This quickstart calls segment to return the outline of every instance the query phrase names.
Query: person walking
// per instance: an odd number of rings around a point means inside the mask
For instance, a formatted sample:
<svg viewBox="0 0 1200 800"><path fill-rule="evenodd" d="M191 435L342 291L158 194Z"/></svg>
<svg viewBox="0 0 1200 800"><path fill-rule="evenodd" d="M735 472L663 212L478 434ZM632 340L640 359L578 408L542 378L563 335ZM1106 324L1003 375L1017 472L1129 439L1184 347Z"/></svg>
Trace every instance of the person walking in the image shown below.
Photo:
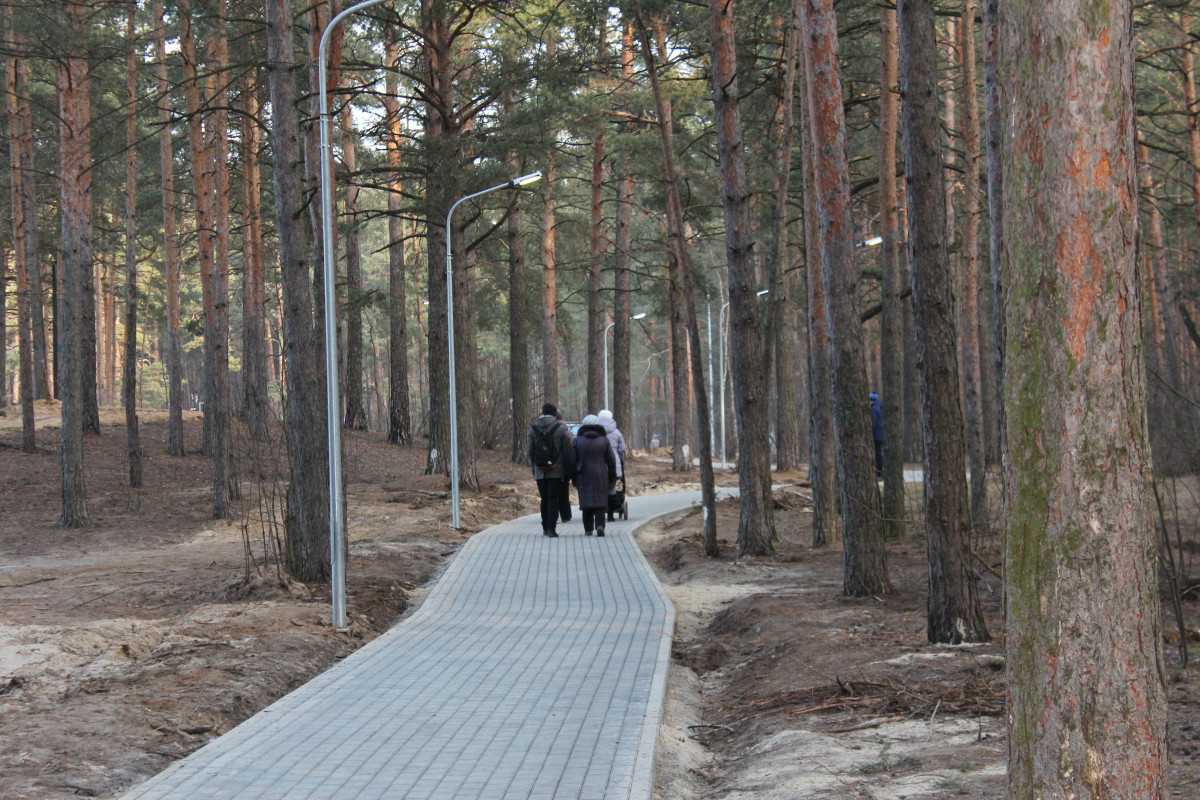
<svg viewBox="0 0 1200 800"><path fill-rule="evenodd" d="M604 537L609 487L615 481L616 469L616 458L604 428L596 415L588 415L583 420L572 446L576 473L575 483L578 494L585 534L590 536L595 529L597 536Z"/></svg>
<svg viewBox="0 0 1200 800"><path fill-rule="evenodd" d="M558 536L556 530L562 493L566 490L565 465L572 445L570 432L566 424L556 419L557 409L551 402L542 406L542 414L532 424L527 434L526 452L540 494L540 512L543 535L553 538Z"/></svg>
<svg viewBox="0 0 1200 800"><path fill-rule="evenodd" d="M609 496L615 494L616 488L616 479L623 478L624 463L627 453L627 448L625 438L617 426L611 410L605 409L600 411L598 415L600 423L604 428L611 447L616 458L616 475L609 488ZM614 517L611 505L607 509L607 521L613 521Z"/></svg>
<svg viewBox="0 0 1200 800"><path fill-rule="evenodd" d="M883 446L884 438L881 401L877 393L871 391L869 398L871 402L870 409L871 421L875 453L875 463L877 480L883 479Z"/></svg>

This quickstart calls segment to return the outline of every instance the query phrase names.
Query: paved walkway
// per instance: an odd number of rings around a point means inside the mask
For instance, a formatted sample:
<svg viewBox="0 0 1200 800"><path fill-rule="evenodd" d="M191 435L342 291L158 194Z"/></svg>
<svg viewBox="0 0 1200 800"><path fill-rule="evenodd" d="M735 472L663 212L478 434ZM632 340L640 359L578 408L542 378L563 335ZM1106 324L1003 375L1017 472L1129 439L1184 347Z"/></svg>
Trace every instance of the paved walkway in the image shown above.
<svg viewBox="0 0 1200 800"><path fill-rule="evenodd" d="M630 499L630 521L609 523L606 538L584 537L579 517L559 526L559 539L542 537L537 517L526 517L491 528L469 539L416 612L323 674L125 795L123 800L317 800L502 800L597 800L650 798L653 760L674 626L674 609L630 534L651 518L699 502L698 492Z"/></svg>

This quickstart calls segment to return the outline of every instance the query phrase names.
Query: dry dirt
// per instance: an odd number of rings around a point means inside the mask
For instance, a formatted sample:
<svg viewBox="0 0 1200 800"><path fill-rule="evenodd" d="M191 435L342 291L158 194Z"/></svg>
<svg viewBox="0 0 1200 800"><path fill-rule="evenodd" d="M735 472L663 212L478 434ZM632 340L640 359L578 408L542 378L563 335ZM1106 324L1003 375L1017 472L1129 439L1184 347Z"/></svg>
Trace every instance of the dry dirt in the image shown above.
<svg viewBox="0 0 1200 800"><path fill-rule="evenodd" d="M474 530L536 510L536 490L527 470L490 451L480 458L481 493L462 495L463 532L450 530L447 480L421 474L426 447L391 447L376 433L349 433L346 438L350 634L329 629L328 588L287 581L269 558L275 539L267 520L278 506L277 451L258 452L241 441L239 467L245 494L236 520L210 520L210 462L199 453L200 420L187 419L188 456L165 455L166 421L153 411L141 414L147 485L137 492L126 487L124 412L106 408L102 435L84 440L91 529L69 532L53 528L59 510L57 406L39 403L39 453L21 453L18 408L0 419L0 800L112 797L196 749L382 632L420 598L423 588ZM914 536L889 546L894 594L854 601L840 596L841 553L805 547L810 531L803 487L778 491L779 553L775 559L733 559L729 541L720 560L702 557L695 513L646 528L640 540L676 605L679 619L656 789L660 799L1003 797L1002 647L936 648L925 643L923 543ZM1169 648L1175 796L1200 799L1200 724L1195 724L1200 670L1179 671ZM672 475L663 452L640 454L630 463L630 492L640 494L695 488L696 475ZM990 630L999 633L997 580L985 576ZM736 538L736 505L724 503L719 518L722 539ZM800 474L778 476L781 483L801 483ZM1200 614L1193 601L1188 610L1194 625Z"/></svg>

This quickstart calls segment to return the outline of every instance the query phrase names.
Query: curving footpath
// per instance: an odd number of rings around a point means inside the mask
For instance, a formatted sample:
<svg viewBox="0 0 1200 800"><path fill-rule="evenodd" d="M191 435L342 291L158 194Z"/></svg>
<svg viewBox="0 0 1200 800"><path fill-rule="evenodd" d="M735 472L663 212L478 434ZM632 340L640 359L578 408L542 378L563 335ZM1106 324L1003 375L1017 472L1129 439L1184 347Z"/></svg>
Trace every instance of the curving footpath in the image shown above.
<svg viewBox="0 0 1200 800"><path fill-rule="evenodd" d="M542 536L536 515L489 528L468 540L417 611L331 669L125 795L122 800L471 800L565 800L648 800L652 789L654 749L662 708L674 623L674 609L631 534L651 519L699 503L699 492L629 498L630 520L609 522L606 538L584 537L579 519L560 525L557 540Z"/></svg>

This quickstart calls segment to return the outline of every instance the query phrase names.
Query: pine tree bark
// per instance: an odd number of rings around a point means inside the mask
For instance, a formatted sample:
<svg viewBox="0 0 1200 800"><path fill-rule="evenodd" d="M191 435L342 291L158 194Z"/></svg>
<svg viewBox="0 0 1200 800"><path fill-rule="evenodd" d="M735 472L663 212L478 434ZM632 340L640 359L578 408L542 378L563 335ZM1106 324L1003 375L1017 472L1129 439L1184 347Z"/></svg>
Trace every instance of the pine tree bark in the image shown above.
<svg viewBox="0 0 1200 800"><path fill-rule="evenodd" d="M1003 288L1005 281L1003 274L1003 170L1002 161L1004 108L1001 104L999 68L998 31L1001 0L983 0L984 41L985 47L984 64L988 223L989 235L989 262L991 283L992 339L994 349L988 354L996 376L994 402L997 415L988 422L990 435L1002 442L1005 423L1002 390L1005 331L1003 300ZM1004 484L1001 480L1000 488L1003 500Z"/></svg>
<svg viewBox="0 0 1200 800"><path fill-rule="evenodd" d="M345 410L344 427L354 430L366 429L366 417L363 398L363 332L361 299L362 287L362 271L360 239L357 227L358 204L357 167L357 154L350 103L347 98L341 115L343 165L347 174L344 201L344 214L347 225L345 235L346 291L345 322L346 326L345 377Z"/></svg>
<svg viewBox="0 0 1200 800"><path fill-rule="evenodd" d="M232 500L238 497L232 452L232 420L229 384L229 346L228 291L230 239L230 223L228 147L228 98L226 70L228 63L226 0L216 0L214 27L209 45L210 89L204 94L213 106L211 131L204 149L212 172L211 191L215 194L209 199L212 228L212 253L206 265L201 260L201 279L208 287L205 309L206 330L212 339L206 338L206 372L207 390L213 421L213 518L223 519L233 515Z"/></svg>
<svg viewBox="0 0 1200 800"><path fill-rule="evenodd" d="M899 195L896 174L897 137L900 108L898 78L898 48L896 11L891 8L881 9L881 85L879 151L881 256L883 307L881 323L881 375L883 430L883 525L886 539L902 536L905 529L905 493L903 448L904 426L904 301L902 297L904 278L904 265L900 257Z"/></svg>
<svg viewBox="0 0 1200 800"><path fill-rule="evenodd" d="M962 17L959 28L959 51L961 62L963 121L962 137L964 157L963 195L964 223L961 260L962 266L962 339L967 443L970 472L970 514L972 531L983 533L988 527L987 465L983 409L979 301L979 171L980 151L975 39L976 0L964 0Z"/></svg>
<svg viewBox="0 0 1200 800"><path fill-rule="evenodd" d="M136 35L136 17L138 4L135 0L129 7L126 33L130 48L127 63L127 97L129 111L126 130L125 284L124 357L122 385L127 434L127 453L129 464L129 485L134 488L142 487L142 450L140 441L136 401L137 375L137 307L138 303L137 234L137 128L136 111L138 102L137 81L138 53Z"/></svg>
<svg viewBox="0 0 1200 800"><path fill-rule="evenodd" d="M817 208L816 203L815 158L811 146L802 149L805 249L806 312L808 337L810 460L810 476L813 498L813 547L842 546L841 519L838 508L837 442L833 419L832 380L830 367ZM802 48L798 64L798 80L803 92L798 114L801 142L812 142L810 112L806 97L809 65L807 51Z"/></svg>
<svg viewBox="0 0 1200 800"><path fill-rule="evenodd" d="M603 128L597 124L593 137L592 148L588 284L587 407L590 414L603 408L608 377L604 369L605 321L602 294L602 278L607 246L604 236L602 207L605 148ZM603 18L599 25L597 50L598 78L602 84L607 80L607 28Z"/></svg>
<svg viewBox="0 0 1200 800"><path fill-rule="evenodd" d="M62 223L62 293L59 304L64 363L59 373L60 393L62 402L61 455L62 513L56 525L62 528L82 528L92 525L87 510L83 463L83 438L85 414L83 341L85 337L84 307L93 301L86 291L86 276L92 272L91 171L89 76L84 24L86 9L82 0L63 0L59 8L59 19L63 26L63 55L57 60L57 85L59 128L59 176Z"/></svg>
<svg viewBox="0 0 1200 800"><path fill-rule="evenodd" d="M288 453L291 474L285 528L285 556L288 572L301 581L326 581L330 574L329 502L324 373L318 369L313 314L311 246L304 225L305 196L303 174L304 168L295 81L291 2L287 0L266 0L268 79L273 112L270 132L283 302L284 346Z"/></svg>
<svg viewBox="0 0 1200 800"><path fill-rule="evenodd" d="M399 180L401 165L402 120L399 113L398 80L396 71L399 67L400 50L395 29L389 28L385 59L386 63L384 104L387 129L386 155L390 172L388 199L389 318L389 378L388 441L393 444L412 445L408 382L406 273L402 211L402 187Z"/></svg>
<svg viewBox="0 0 1200 800"><path fill-rule="evenodd" d="M1007 488L1005 555L1009 742L1008 797L1061 797L1165 800L1168 796L1166 706L1151 490L1137 260L1138 224L1134 125L1132 9L1128 3L1096 4L1076 1L1049 5L1025 1L1005 4L999 30L1004 106L1009 109L1004 160L1004 236L1006 263L1005 477Z"/></svg>
<svg viewBox="0 0 1200 800"><path fill-rule="evenodd" d="M155 0L153 10L155 25L155 67L158 102L159 141L164 229L164 264L167 314L168 426L168 454L182 457L185 448L183 430L182 357L180 323L180 267L176 229L176 201L174 179L174 149L171 132L169 89L165 44L166 32L162 0Z"/></svg>
<svg viewBox="0 0 1200 800"><path fill-rule="evenodd" d="M511 403L513 420L511 460L519 464L527 464L526 442L527 424L532 418L532 403L530 387L529 344L530 317L529 312L529 280L525 260L523 230L524 215L519 193L513 193L510 203L507 234L509 297L510 375ZM509 163L514 170L519 167L518 161L513 157Z"/></svg>
<svg viewBox="0 0 1200 800"><path fill-rule="evenodd" d="M631 290L633 183L633 170L630 155L620 153L617 157L614 169L616 174L616 206L614 218L614 255L613 344L611 409L618 426L623 432L632 435L632 385L630 373L632 297ZM622 102L628 103L628 92L633 85L634 45L633 21L625 22L622 40L621 68L622 86ZM628 130L628 124L623 122L623 130Z"/></svg>
<svg viewBox="0 0 1200 800"><path fill-rule="evenodd" d="M718 141L730 304L730 347L737 426L740 511L738 538L739 556L772 555L775 536L770 466L768 374L766 367L762 309L759 301L753 235L751 225L745 163L745 144L738 104L739 96L732 0L708 0L712 59L712 83Z"/></svg>
<svg viewBox="0 0 1200 800"><path fill-rule="evenodd" d="M838 65L837 21L831 0L804 0L803 14L809 60L807 95L814 159L814 178L827 324L834 424L836 435L845 565L843 591L850 596L870 596L891 590L883 538L880 500L875 475L862 326L856 306L857 278L845 142L845 121Z"/></svg>
<svg viewBox="0 0 1200 800"><path fill-rule="evenodd" d="M28 87L30 80L28 59L14 57L11 62L18 90L9 111L19 119L17 139L10 149L13 164L18 165L23 178L20 182L19 197L14 194L14 221L17 213L16 204L21 204L20 215L23 227L22 245L18 248L14 239L14 260L23 261L27 274L31 337L34 399L50 398L42 288L43 282L39 260L35 163L34 158L34 126ZM14 46L25 44L18 35L13 35Z"/></svg>
<svg viewBox="0 0 1200 800"><path fill-rule="evenodd" d="M242 410L250 435L255 441L264 442L269 436L270 401L268 392L267 343L265 300L265 274L261 198L259 104L259 86L257 70L251 70L245 77L242 88L241 138L242 142L244 242L243 305L243 387Z"/></svg>
<svg viewBox="0 0 1200 800"><path fill-rule="evenodd" d="M22 407L22 451L28 453L36 453L34 355L32 330L33 326L31 285L26 243L29 227L26 223L23 183L33 178L26 170L21 158L21 143L24 137L24 127L30 122L21 112L19 99L28 88L20 79L19 57L13 55L4 57L9 135L8 139L10 156L11 213L13 228L12 249L16 278L19 399ZM4 10L5 39L15 53L22 42L14 32L11 7ZM0 392L7 406L7 378L5 369L0 366ZM0 357L6 357L7 321L0 331L5 339L5 346L0 347ZM5 247L4 259L0 266L0 272L7 272L8 253ZM0 295L4 302L7 309L7 298Z"/></svg>
<svg viewBox="0 0 1200 800"><path fill-rule="evenodd" d="M989 638L975 587L970 554L970 519L964 466L966 459L959 386L955 302L947 243L944 177L940 155L936 75L936 42L933 0L901 0L898 6L901 82L909 230L908 261L911 266L912 300L917 342L925 458L925 518L929 573L927 636L934 644L984 641Z"/></svg>
<svg viewBox="0 0 1200 800"><path fill-rule="evenodd" d="M801 464L799 395L796 368L797 333L795 326L794 294L796 281L790 275L792 264L789 238L788 201L790 194L791 157L794 139L794 103L796 64L799 44L799 0L792 0L791 13L786 24L781 24L781 97L776 110L775 141L777 151L775 172L773 221L774 235L770 284L770 298L775 355L774 360L776 392L776 464L779 471L796 469Z"/></svg>
<svg viewBox="0 0 1200 800"><path fill-rule="evenodd" d="M541 223L541 236L542 354L542 394L546 402L557 403L559 392L559 367L560 359L557 334L557 313L556 214L556 192L557 172L553 149L547 154L546 183L542 193L543 211Z"/></svg>

